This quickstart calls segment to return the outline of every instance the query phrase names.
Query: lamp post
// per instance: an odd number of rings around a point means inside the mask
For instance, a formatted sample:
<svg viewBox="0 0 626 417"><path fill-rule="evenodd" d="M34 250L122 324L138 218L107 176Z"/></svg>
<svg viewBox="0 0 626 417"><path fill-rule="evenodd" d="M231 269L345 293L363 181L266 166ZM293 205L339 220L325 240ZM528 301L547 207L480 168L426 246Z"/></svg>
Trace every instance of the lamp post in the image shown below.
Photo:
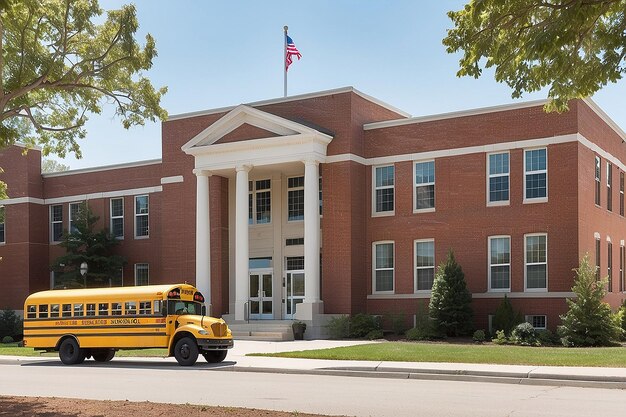
<svg viewBox="0 0 626 417"><path fill-rule="evenodd" d="M82 262L80 266L80 273L83 278L84 282L84 288L86 288L86 277L88 270L88 265L86 262Z"/></svg>

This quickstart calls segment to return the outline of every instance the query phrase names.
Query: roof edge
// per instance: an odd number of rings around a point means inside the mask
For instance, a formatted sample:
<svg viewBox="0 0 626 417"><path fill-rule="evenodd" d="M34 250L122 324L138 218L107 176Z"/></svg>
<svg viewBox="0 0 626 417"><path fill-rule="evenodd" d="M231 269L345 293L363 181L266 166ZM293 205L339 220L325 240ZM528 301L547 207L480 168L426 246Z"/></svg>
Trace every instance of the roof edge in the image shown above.
<svg viewBox="0 0 626 417"><path fill-rule="evenodd" d="M42 173L42 177L47 178L89 173L105 171L112 170L145 166L150 165L161 164L163 159L151 159L153 160L148 160L116 164L103 166L84 168L59 172L47 173Z"/></svg>
<svg viewBox="0 0 626 417"><path fill-rule="evenodd" d="M599 117L621 137L622 141L626 141L626 132L604 112L598 104L590 98L585 98L581 100L589 106L591 110L595 112Z"/></svg>

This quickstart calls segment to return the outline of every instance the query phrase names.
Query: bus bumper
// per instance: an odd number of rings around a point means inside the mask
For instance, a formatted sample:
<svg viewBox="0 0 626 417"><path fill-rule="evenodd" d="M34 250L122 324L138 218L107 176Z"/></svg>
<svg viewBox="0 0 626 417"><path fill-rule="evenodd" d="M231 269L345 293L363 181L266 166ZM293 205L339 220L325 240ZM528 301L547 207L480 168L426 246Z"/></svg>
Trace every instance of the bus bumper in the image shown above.
<svg viewBox="0 0 626 417"><path fill-rule="evenodd" d="M233 339L197 339L197 343L200 350L221 350L230 349L234 347L234 343Z"/></svg>

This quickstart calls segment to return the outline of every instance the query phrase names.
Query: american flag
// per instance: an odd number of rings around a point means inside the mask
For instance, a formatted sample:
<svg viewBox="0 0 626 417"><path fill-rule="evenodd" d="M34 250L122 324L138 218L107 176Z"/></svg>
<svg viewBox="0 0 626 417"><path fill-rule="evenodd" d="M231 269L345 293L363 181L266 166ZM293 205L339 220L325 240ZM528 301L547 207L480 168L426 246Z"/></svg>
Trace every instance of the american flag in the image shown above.
<svg viewBox="0 0 626 417"><path fill-rule="evenodd" d="M286 68L285 66L286 72L292 63L292 56L296 56L299 61L302 55L301 54L296 47L292 39L287 35L286 36L287 45L286 50L286 63L285 61Z"/></svg>

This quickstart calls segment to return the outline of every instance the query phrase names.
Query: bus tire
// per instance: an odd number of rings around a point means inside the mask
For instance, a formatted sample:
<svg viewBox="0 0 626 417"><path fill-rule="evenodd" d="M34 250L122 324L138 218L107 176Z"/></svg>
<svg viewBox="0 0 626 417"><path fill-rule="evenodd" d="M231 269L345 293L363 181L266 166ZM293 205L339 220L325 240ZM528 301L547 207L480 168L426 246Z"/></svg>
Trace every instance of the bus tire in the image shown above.
<svg viewBox="0 0 626 417"><path fill-rule="evenodd" d="M98 362L107 362L112 360L115 355L115 350L111 349L98 349L92 351L92 355L94 360Z"/></svg>
<svg viewBox="0 0 626 417"><path fill-rule="evenodd" d="M198 347L194 339L190 337L184 337L177 341L174 350L174 355L179 365L184 366L192 366L196 362L198 357L199 351Z"/></svg>
<svg viewBox="0 0 626 417"><path fill-rule="evenodd" d="M73 337L69 337L61 342L59 349L59 356L62 362L67 365L79 364L85 361L86 354L85 349L80 349L78 343Z"/></svg>
<svg viewBox="0 0 626 417"><path fill-rule="evenodd" d="M202 354L207 362L210 363L219 363L224 361L227 355L227 351L225 350L216 350L212 351L204 351Z"/></svg>

